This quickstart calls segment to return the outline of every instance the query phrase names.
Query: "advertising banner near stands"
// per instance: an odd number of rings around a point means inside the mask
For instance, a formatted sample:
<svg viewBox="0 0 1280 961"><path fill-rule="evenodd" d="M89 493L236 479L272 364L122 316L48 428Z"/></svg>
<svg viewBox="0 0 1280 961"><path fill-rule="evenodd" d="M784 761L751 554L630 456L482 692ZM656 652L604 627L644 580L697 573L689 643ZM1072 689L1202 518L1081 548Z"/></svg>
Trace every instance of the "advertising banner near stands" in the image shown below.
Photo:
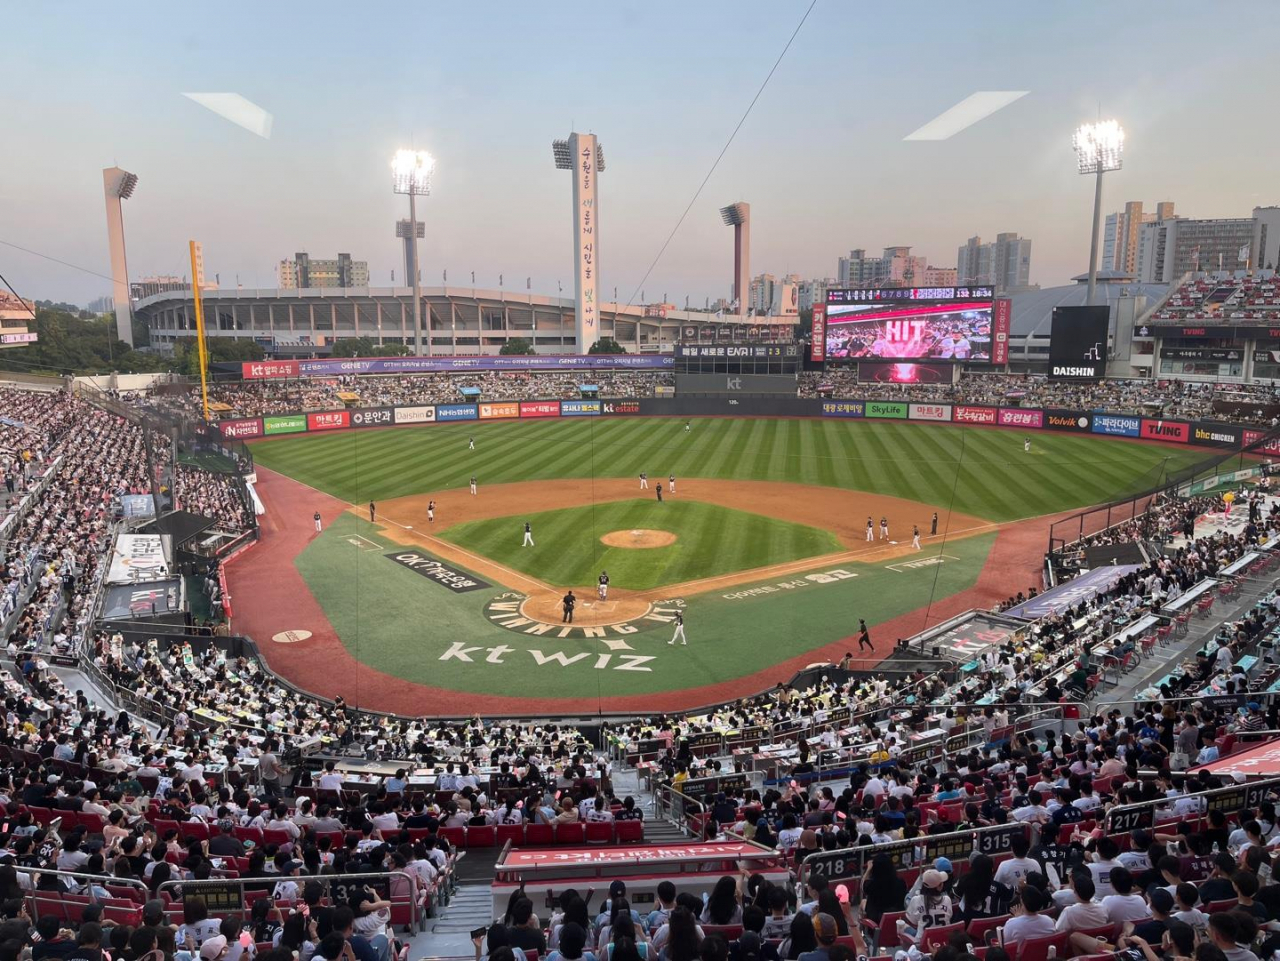
<svg viewBox="0 0 1280 961"><path fill-rule="evenodd" d="M219 428L224 439L242 439L263 436L263 423L261 418L249 418L245 419L225 420L219 422Z"/></svg>
<svg viewBox="0 0 1280 961"><path fill-rule="evenodd" d="M330 411L311 413L307 414L308 431L318 431L340 429L350 426L350 411Z"/></svg>
<svg viewBox="0 0 1280 961"><path fill-rule="evenodd" d="M560 417L560 405L558 401L532 401L530 402L521 402L519 406L519 414L521 418Z"/></svg>
<svg viewBox="0 0 1280 961"><path fill-rule="evenodd" d="M1190 424L1178 421L1155 420L1143 418L1141 422L1140 436L1148 439L1187 443L1190 437Z"/></svg>
<svg viewBox="0 0 1280 961"><path fill-rule="evenodd" d="M171 576L165 542L167 535L151 534L123 534L118 536L113 547L105 583L111 585L144 583L165 580Z"/></svg>
<svg viewBox="0 0 1280 961"><path fill-rule="evenodd" d="M153 495L126 494L121 497L121 503L122 515L126 518L141 518L154 516L155 512Z"/></svg>
<svg viewBox="0 0 1280 961"><path fill-rule="evenodd" d="M814 304L812 310L810 358L811 362L822 362L825 358L826 332L826 304Z"/></svg>
<svg viewBox="0 0 1280 961"><path fill-rule="evenodd" d="M669 354L616 354L612 355L506 355L463 357L335 358L293 361L262 361L242 363L242 378L247 379L302 377L332 377L355 374L398 374L476 370L515 370L674 369L674 356Z"/></svg>
<svg viewBox="0 0 1280 961"><path fill-rule="evenodd" d="M997 423L998 409L991 407L957 406L954 409L954 422L972 424L993 424Z"/></svg>
<svg viewBox="0 0 1280 961"><path fill-rule="evenodd" d="M386 426L392 424L394 420L394 408L368 408L351 411L351 425L355 427L365 427Z"/></svg>
<svg viewBox="0 0 1280 961"><path fill-rule="evenodd" d="M601 400L562 400L560 404L560 415L564 417L573 416L598 416L601 412Z"/></svg>
<svg viewBox="0 0 1280 961"><path fill-rule="evenodd" d="M500 403L481 403L479 407L478 416L480 420L519 418L520 414L519 402L504 402Z"/></svg>
<svg viewBox="0 0 1280 961"><path fill-rule="evenodd" d="M242 379L287 378L295 378L299 376L299 361L293 360L284 360L282 361L255 361L242 363Z"/></svg>
<svg viewBox="0 0 1280 961"><path fill-rule="evenodd" d="M304 432L308 429L305 414L288 414L286 415L268 416L263 418L263 433L268 436L281 434Z"/></svg>
<svg viewBox="0 0 1280 961"><path fill-rule="evenodd" d="M445 404L436 406L436 416L438 422L474 420L478 419L478 410L476 404Z"/></svg>
<svg viewBox="0 0 1280 961"><path fill-rule="evenodd" d="M111 620L125 620L180 612L180 582L177 578L148 584L108 586L103 597L102 617Z"/></svg>
<svg viewBox="0 0 1280 961"><path fill-rule="evenodd" d="M952 417L952 405L934 404L910 403L909 408L909 419L916 420L950 421Z"/></svg>
<svg viewBox="0 0 1280 961"><path fill-rule="evenodd" d="M1085 432L1090 430L1090 417L1087 412L1058 409L1047 409L1043 411L1044 417L1042 429Z"/></svg>
<svg viewBox="0 0 1280 961"><path fill-rule="evenodd" d="M640 400L614 400L602 402L602 414L609 415L638 415L642 413Z"/></svg>
<svg viewBox="0 0 1280 961"><path fill-rule="evenodd" d="M1247 447L1261 441L1265 436L1264 432L1248 429L1242 429L1242 444ZM1280 439L1274 439L1256 448L1255 453L1267 455L1280 455Z"/></svg>
<svg viewBox="0 0 1280 961"><path fill-rule="evenodd" d="M1136 437L1140 436L1141 426L1141 419L1137 417L1094 412L1092 416L1091 428L1093 433L1117 436Z"/></svg>
<svg viewBox="0 0 1280 961"><path fill-rule="evenodd" d="M1196 444L1208 446L1216 446L1235 447L1241 443L1242 435L1240 428L1232 425L1212 422L1196 422L1191 425L1191 441Z"/></svg>
<svg viewBox="0 0 1280 961"><path fill-rule="evenodd" d="M1009 341L1011 329L1012 301L1007 298L996 298L993 303L993 315L991 363L995 365L1004 365L1008 363L1009 357Z"/></svg>
<svg viewBox="0 0 1280 961"><path fill-rule="evenodd" d="M1139 565L1112 565L1093 569L1004 612L1004 616L1033 621L1056 613L1111 589L1123 576L1139 569Z"/></svg>
<svg viewBox="0 0 1280 961"><path fill-rule="evenodd" d="M821 414L825 417L855 417L860 418L865 416L865 406L863 401L841 400L823 400L821 407Z"/></svg>
<svg viewBox="0 0 1280 961"><path fill-rule="evenodd" d="M394 423L401 424L435 423L436 418L434 405L425 406L403 406L395 408L394 417Z"/></svg>
<svg viewBox="0 0 1280 961"><path fill-rule="evenodd" d="M865 405L865 416L869 418L904 419L908 416L908 405L904 402L867 401Z"/></svg>
<svg viewBox="0 0 1280 961"><path fill-rule="evenodd" d="M1044 419L1043 411L1036 409L1012 408L999 408L997 422L1001 426L1027 428L1038 428L1042 427Z"/></svg>

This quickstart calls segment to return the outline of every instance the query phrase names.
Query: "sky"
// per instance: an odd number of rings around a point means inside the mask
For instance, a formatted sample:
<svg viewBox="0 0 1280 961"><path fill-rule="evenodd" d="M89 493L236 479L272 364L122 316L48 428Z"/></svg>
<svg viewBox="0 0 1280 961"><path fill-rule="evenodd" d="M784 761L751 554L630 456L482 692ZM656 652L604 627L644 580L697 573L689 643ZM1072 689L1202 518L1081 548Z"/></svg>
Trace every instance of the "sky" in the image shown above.
<svg viewBox="0 0 1280 961"><path fill-rule="evenodd" d="M1032 282L1051 287L1087 269L1093 183L1076 173L1070 135L1080 122L1114 116L1128 132L1123 170L1106 176L1104 212L1131 200L1174 200L1179 214L1195 217L1248 216L1254 206L1280 203L1275 167L1280 128L1267 118L1274 76L1254 34L1274 20L1274 3L1238 0L1218 16L1187 0L893 4L820 0L664 255L641 281L809 5L809 0L573 3L232 3L10 4L5 12L5 70L0 86L0 239L75 264L76 270L0 244L0 271L22 296L84 303L110 290L101 169L119 164L140 177L125 210L130 276L188 273L187 240L202 240L207 271L227 286L275 287L275 263L300 251L327 258L342 250L368 262L374 287L403 279L394 225L408 204L391 190L389 160L399 146L429 150L438 160L432 195L418 205L427 233L420 250L423 283L476 283L542 293L572 290L570 177L553 166L550 142L575 130L598 134L608 163L599 185L601 290L607 300L700 304L728 294L732 279L731 231L721 225L717 208L742 199L752 204L752 272L830 277L848 249L910 244L936 266L952 266L965 238L1011 231L1033 239ZM977 90L1027 90L1028 96L944 142L905 142L904 136ZM263 140L181 96L187 92L237 92L273 114L272 136Z"/></svg>

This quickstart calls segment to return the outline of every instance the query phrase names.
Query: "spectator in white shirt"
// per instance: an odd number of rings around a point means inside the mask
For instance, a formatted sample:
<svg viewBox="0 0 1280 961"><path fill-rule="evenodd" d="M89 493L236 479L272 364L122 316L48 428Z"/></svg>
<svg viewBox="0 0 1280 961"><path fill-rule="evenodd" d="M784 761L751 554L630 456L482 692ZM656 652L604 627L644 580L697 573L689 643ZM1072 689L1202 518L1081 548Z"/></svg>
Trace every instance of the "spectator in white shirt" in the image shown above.
<svg viewBox="0 0 1280 961"><path fill-rule="evenodd" d="M1038 888L1028 885L1021 891L1021 906L1014 905L1015 915L1003 926L1002 943L1006 946L1019 946L1023 941L1051 936L1054 932L1055 926L1053 919L1040 913L1047 905L1045 896Z"/></svg>
<svg viewBox="0 0 1280 961"><path fill-rule="evenodd" d="M1069 883L1079 901L1062 909L1055 926L1056 932L1073 932L1078 930L1104 927L1111 923L1106 909L1103 905L1092 900L1096 892L1095 886L1091 877L1082 870L1071 873Z"/></svg>
<svg viewBox="0 0 1280 961"><path fill-rule="evenodd" d="M1106 910L1109 921L1115 923L1140 920L1149 917L1151 912L1147 903L1141 894L1135 893L1133 877L1127 868L1118 865L1110 870L1109 881L1114 893L1101 898L1101 904Z"/></svg>
<svg viewBox="0 0 1280 961"><path fill-rule="evenodd" d="M1109 838L1104 837L1098 840L1095 856L1096 860L1088 866L1094 882L1097 894L1100 898L1104 898L1114 893L1110 879L1114 869L1123 867L1116 859L1118 852L1118 845Z"/></svg>
<svg viewBox="0 0 1280 961"><path fill-rule="evenodd" d="M1029 846L1027 839L1024 835L1016 835L1011 840L1011 848L1013 857L1003 862L996 871L994 880L1014 890L1018 888L1020 883L1029 873L1042 871L1041 865L1034 860L1027 857Z"/></svg>

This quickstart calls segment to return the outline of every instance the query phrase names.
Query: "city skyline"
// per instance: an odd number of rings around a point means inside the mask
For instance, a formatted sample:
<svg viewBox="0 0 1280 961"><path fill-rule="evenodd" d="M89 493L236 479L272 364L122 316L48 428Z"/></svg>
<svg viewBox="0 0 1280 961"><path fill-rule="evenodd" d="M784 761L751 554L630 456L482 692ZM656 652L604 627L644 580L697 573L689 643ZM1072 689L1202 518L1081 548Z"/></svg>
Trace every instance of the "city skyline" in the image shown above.
<svg viewBox="0 0 1280 961"><path fill-rule="evenodd" d="M81 3L66 17L35 6L10 11L9 91L0 118L12 142L31 147L9 152L0 189L0 239L87 268L94 276L3 246L1 270L23 297L85 303L111 289L100 170L117 164L140 177L126 214L131 276L184 275L188 238L202 241L206 263L228 286L273 287L281 250L349 250L369 262L370 284L387 287L402 274L402 247L386 226L404 213L388 186L387 158L400 146L430 149L439 160L436 188L420 207L426 230L419 257L424 285L477 278L477 287L530 276L535 293L572 290L573 267L563 182L546 160L546 143L570 129L596 133L609 144L609 177L601 196L602 300L640 301L640 287L680 303L731 298L732 260L717 210L740 199L753 205L752 264L780 276L831 277L838 257L856 247L908 243L933 266L950 267L958 241L982 227L1012 226L1036 243L1030 283L1056 285L1087 269L1091 184L1076 176L1069 137L1076 124L1101 114L1118 118L1129 133L1124 168L1107 179L1104 209L1115 212L1133 197L1177 197L1179 214L1201 218L1249 217L1253 207L1280 202L1266 170L1280 136L1239 93L1261 79L1262 64L1232 54L1263 3L1242 3L1214 46L1187 63L1123 57L1131 36L1170 22L1167 6L1087 3L1025 15L1023 6L1000 2L972 12L948 8L918 22L884 9L819 3L652 274L645 273L808 5L796 4L622 5L578 23L569 9L532 10L509 4L482 20L464 6L433 9L432 34L450 38L421 59L386 54L406 41L386 17L351 21L336 35L320 17L298 22L284 10L233 4L214 22L152 3L135 7L124 44L139 53L120 71L118 48L101 40L120 28L113 12ZM1029 90L1026 96L944 141L908 142L904 138L976 90ZM189 90L232 90L272 114L269 139L234 125L182 95ZM1238 131L1232 153L1189 134L1185 118L1204 114ZM574 56L523 58L532 49L557 49L571 36L588 51L610 46L583 81ZM867 109L841 93L854 88L892 98L892 110ZM991 64L949 54L980 42L1001 48ZM902 62L900 45L872 42L907 31L917 56ZM184 57L146 57L147 50L184 50ZM47 69L56 35L59 69ZM495 71L494 62L531 65Z"/></svg>

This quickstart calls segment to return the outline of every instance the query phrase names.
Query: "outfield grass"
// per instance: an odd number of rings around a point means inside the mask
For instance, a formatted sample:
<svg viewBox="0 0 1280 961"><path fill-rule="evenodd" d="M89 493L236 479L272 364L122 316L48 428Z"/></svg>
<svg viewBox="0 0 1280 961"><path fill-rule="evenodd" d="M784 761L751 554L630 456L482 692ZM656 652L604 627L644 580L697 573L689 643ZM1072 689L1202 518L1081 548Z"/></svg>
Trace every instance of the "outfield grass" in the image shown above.
<svg viewBox="0 0 1280 961"><path fill-rule="evenodd" d="M842 551L838 538L827 531L702 502L669 497L662 504L648 498L544 512L520 518L508 517L459 524L448 529L440 536L470 550L556 586L593 586L601 570L608 570L612 587L640 590ZM677 542L662 548L634 549L605 546L599 538L611 531L636 529L664 530L677 535ZM530 521L536 546L523 548L523 521Z"/></svg>
<svg viewBox="0 0 1280 961"><path fill-rule="evenodd" d="M254 461L354 504L465 486L472 474L483 484L570 477L634 477L643 469L656 479L664 476L787 481L881 493L941 506L995 521L1005 521L1102 503L1152 487L1168 473L1209 456L1209 452L1067 434L1034 433L1032 454L1022 453L1023 432L903 422L806 419L693 419L693 431L684 431L684 418L600 418L455 424L276 438L253 444ZM475 437L477 450L468 451L467 437Z"/></svg>

